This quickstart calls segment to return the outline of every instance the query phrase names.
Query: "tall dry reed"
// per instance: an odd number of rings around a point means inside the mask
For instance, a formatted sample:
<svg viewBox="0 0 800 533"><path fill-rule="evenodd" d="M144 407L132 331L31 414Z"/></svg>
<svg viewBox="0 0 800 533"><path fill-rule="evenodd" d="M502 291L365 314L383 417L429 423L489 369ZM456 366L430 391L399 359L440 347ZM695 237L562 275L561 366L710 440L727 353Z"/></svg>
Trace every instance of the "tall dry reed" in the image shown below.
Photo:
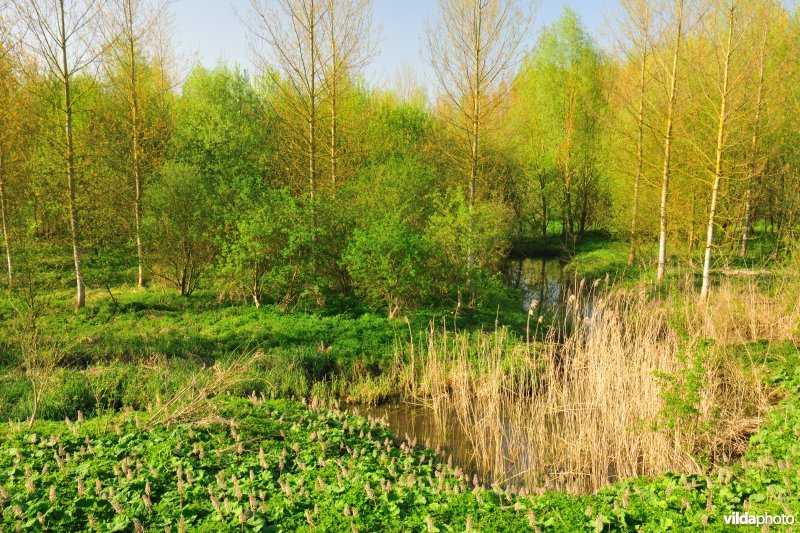
<svg viewBox="0 0 800 533"><path fill-rule="evenodd" d="M783 282L771 290L775 294L770 296L761 291L754 279L744 284L734 279L725 279L714 292L709 300L705 302L689 299L682 308L688 330L726 345L743 343L761 340L776 341L800 338L800 302L792 286Z"/></svg>
<svg viewBox="0 0 800 533"><path fill-rule="evenodd" d="M542 340L521 343L505 330L479 335L449 332L440 327L431 327L426 337L405 353L410 361L405 374L408 395L444 416L455 413L470 442L479 470L493 473L493 481L532 488L556 488L572 492L594 491L616 479L657 474L664 471L699 472L704 469L695 458L700 452L712 461L729 459L740 452L765 409L767 393L755 373L712 353L700 362L700 387L689 415L670 419L663 376L672 376L670 383L679 390L696 361L690 357L700 337L709 335L710 327L721 323L712 310L688 340L671 326L683 318L693 328L699 312L697 300L685 294L681 305L653 299L640 290L597 295L591 300L570 296L563 320L538 336ZM746 287L738 296L717 294L717 302L740 301L750 293ZM785 335L788 330L751 329L754 334ZM754 323L755 318L747 314L740 323Z"/></svg>

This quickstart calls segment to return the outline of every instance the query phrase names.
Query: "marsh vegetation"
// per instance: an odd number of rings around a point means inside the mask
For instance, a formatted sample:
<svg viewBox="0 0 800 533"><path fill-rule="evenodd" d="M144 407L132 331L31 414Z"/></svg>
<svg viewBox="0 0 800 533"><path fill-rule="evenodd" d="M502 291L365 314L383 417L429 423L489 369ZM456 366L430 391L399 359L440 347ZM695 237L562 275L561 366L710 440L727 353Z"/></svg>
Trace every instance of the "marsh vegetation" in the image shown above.
<svg viewBox="0 0 800 533"><path fill-rule="evenodd" d="M364 76L378 41L369 0L252 0L240 16L257 60L254 73L232 66L179 68L171 46L170 3L146 0L0 0L0 212L4 273L0 298L0 420L0 530L234 531L238 530L489 531L719 530L730 512L799 514L800 414L800 215L800 21L797 8L774 0L621 0L612 41L601 47L571 9L537 31L528 3L511 0L440 0L423 39L436 88L404 76L394 88L373 86Z"/></svg>

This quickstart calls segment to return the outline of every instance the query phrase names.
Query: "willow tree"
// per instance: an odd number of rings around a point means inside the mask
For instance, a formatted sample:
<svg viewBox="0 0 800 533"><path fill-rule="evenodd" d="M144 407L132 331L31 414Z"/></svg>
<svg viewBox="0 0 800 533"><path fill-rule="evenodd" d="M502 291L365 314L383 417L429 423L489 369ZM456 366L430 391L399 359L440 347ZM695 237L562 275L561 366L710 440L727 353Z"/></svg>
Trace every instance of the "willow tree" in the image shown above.
<svg viewBox="0 0 800 533"><path fill-rule="evenodd" d="M61 95L60 101L54 103L62 118L64 136L59 148L68 187L68 206L71 242L76 284L76 308L81 309L85 304L85 287L81 265L82 258L80 220L77 200L79 167L77 163L74 121L77 99L73 91L74 80L78 75L85 74L91 76L101 48L98 44L97 20L103 0L11 0L17 18L22 28L24 41L44 68L46 76L58 84Z"/></svg>
<svg viewBox="0 0 800 533"><path fill-rule="evenodd" d="M127 132L127 137L120 150L124 160L123 166L133 185L134 192L132 201L133 229L137 260L137 285L141 288L144 284L144 254L142 242L143 207L142 202L146 176L152 170L163 151L165 127L156 110L161 78L164 74L158 67L161 24L165 17L168 5L164 2L154 3L143 0L111 0L107 14L105 26L108 44L105 65L113 92L121 97L124 103L116 118L121 119Z"/></svg>
<svg viewBox="0 0 800 533"><path fill-rule="evenodd" d="M452 149L446 149L460 171L466 174L469 217L467 241L467 289L471 291L471 273L474 261L472 248L473 216L478 195L477 188L481 179L482 141L506 98L510 85L508 78L520 58L521 44L530 20L531 3L524 12L516 0L439 0L439 17L428 25L426 33L429 60L448 106L444 116L460 139Z"/></svg>
<svg viewBox="0 0 800 533"><path fill-rule="evenodd" d="M591 215L589 207L597 201L599 170L596 163L600 146L602 117L606 104L602 89L603 58L575 12L566 8L560 18L550 26L544 29L536 45L527 57L515 83L514 120L522 120L522 127L517 129L525 136L532 168L539 179L539 193L542 197L542 207L553 189L552 196L557 196L560 187L562 232L567 241L584 230Z"/></svg>

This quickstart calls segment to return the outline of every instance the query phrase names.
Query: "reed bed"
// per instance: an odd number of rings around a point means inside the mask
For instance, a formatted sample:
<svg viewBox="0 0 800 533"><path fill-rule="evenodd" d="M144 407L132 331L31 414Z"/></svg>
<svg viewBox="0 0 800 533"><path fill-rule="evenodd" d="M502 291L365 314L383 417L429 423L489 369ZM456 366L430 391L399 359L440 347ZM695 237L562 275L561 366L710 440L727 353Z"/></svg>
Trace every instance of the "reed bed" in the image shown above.
<svg viewBox="0 0 800 533"><path fill-rule="evenodd" d="M687 329L723 345L737 344L762 340L775 341L798 338L798 326L800 319L800 301L793 286L786 282L773 289L776 294L772 296L764 294L755 281L742 284L732 280L725 280L709 300L705 302L690 299L683 308Z"/></svg>
<svg viewBox="0 0 800 533"><path fill-rule="evenodd" d="M451 332L432 325L424 338L408 344L403 355L409 361L404 377L407 395L444 416L455 413L470 442L476 464L491 477L482 481L530 490L558 489L573 493L592 492L618 479L669 472L700 473L716 462L729 461L741 453L767 407L769 395L756 371L724 359L720 350L706 349L714 335L726 334L712 348L738 339L783 338L793 335L789 322L797 319L796 312L776 304L762 305L759 293L749 287L730 286L717 291L714 302L703 304L691 294L683 294L678 303L648 296L644 290L595 292L596 284L588 291L581 287L567 299L564 315L544 331L540 320L534 320L526 342L502 328L480 335ZM687 388L687 398L696 397L692 404L676 407L666 399L667 383L681 402L681 387ZM751 302L761 311L736 315L730 308ZM674 324L697 329L688 335ZM692 356L704 349L701 360ZM775 319L770 327L768 313Z"/></svg>

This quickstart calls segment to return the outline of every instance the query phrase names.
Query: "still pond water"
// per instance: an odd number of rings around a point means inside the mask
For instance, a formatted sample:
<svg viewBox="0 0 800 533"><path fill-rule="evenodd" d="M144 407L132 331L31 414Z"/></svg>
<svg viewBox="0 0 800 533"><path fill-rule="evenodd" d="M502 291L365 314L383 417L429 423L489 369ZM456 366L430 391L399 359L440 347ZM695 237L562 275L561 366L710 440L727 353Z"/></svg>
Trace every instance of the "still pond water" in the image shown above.
<svg viewBox="0 0 800 533"><path fill-rule="evenodd" d="M360 406L350 409L356 414L385 420L400 440L408 439L437 450L442 461L452 459L453 465L461 468L471 478L476 474L482 483L503 482L505 479L496 479L492 472L480 467L474 459L473 446L454 412L438 416L427 406L404 403L398 403L373 407ZM522 308L527 310L534 299L538 302L537 313L557 312L563 304L563 297L568 287L563 270L563 264L557 259L524 258L508 261L503 272L505 281L510 286L519 289L523 295ZM522 474L529 466L524 459L515 461L509 460L504 468L506 475L513 478L517 474ZM524 453L509 454L518 457L524 457Z"/></svg>

